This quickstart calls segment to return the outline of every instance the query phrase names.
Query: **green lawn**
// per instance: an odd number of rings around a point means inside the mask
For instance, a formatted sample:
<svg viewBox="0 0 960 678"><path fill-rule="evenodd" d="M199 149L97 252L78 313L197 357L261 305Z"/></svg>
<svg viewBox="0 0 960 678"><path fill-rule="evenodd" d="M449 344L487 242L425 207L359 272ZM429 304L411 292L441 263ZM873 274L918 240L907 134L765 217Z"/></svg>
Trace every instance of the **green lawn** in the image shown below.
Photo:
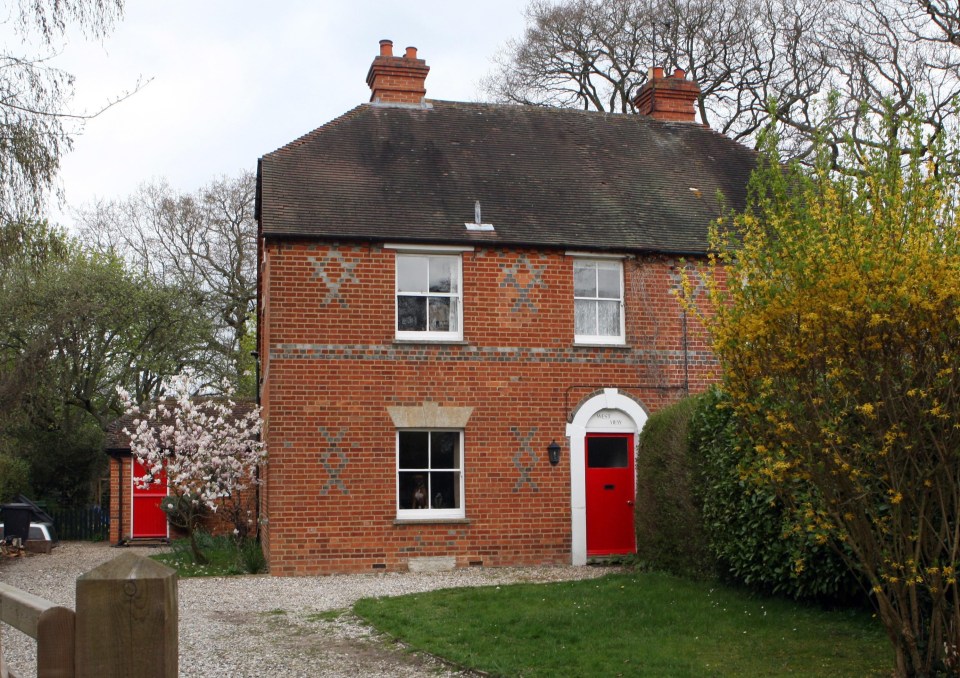
<svg viewBox="0 0 960 678"><path fill-rule="evenodd" d="M760 598L712 584L688 581L660 573L633 573L607 576L590 581L448 590L391 598L360 600L354 611L381 630L412 646L464 666L500 676L654 676L659 677L758 676L889 676L893 656L879 622L863 611L824 612L818 608L777 599Z"/></svg>

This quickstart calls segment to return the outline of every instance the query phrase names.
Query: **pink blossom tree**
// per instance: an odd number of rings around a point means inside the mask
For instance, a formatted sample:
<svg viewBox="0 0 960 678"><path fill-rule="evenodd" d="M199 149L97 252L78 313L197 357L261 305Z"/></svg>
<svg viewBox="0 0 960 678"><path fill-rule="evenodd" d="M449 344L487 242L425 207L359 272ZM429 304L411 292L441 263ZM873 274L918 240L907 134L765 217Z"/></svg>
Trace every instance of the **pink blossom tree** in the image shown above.
<svg viewBox="0 0 960 678"><path fill-rule="evenodd" d="M257 467L266 460L266 449L260 438L262 423L259 407L241 416L233 399L233 389L225 385L224 397L194 397L198 386L190 372L173 377L166 385L166 398L144 413L125 391L119 391L129 414L135 416L130 427L123 430L130 440L131 455L147 470L145 475L133 478L138 488L156 483L165 472L169 496L163 503L164 510L173 524L187 531L194 559L201 565L209 561L197 545L196 534L199 520L207 510L214 512L224 506L238 506L240 493L258 483Z"/></svg>

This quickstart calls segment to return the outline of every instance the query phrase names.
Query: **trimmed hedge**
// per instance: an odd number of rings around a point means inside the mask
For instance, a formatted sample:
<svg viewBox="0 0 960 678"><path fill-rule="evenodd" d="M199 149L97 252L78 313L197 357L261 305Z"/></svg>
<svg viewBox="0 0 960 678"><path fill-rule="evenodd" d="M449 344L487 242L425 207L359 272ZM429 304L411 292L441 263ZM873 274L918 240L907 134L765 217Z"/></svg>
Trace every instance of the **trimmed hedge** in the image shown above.
<svg viewBox="0 0 960 678"><path fill-rule="evenodd" d="M713 574L714 564L707 537L704 532L699 503L694 491L693 478L696 462L690 457L688 445L688 425L698 403L698 398L687 398L650 416L639 437L637 455L637 473L636 526L638 558L651 567L684 576L701 576Z"/></svg>
<svg viewBox="0 0 960 678"><path fill-rule="evenodd" d="M637 479L636 526L638 557L646 566L684 576L715 576L762 593L831 602L848 602L862 599L862 590L831 543L819 544L814 535L798 527L774 486L757 486L742 477L741 464L749 463L752 447L740 439L731 411L724 406L724 394L717 388L700 395L688 398L651 416L639 436L637 455ZM802 499L811 497L805 485L788 488Z"/></svg>
<svg viewBox="0 0 960 678"><path fill-rule="evenodd" d="M752 446L740 437L730 409L725 406L725 396L715 388L699 397L689 423L690 455L699 460L695 491L701 502L703 528L709 536L710 547L723 577L761 592L785 595L797 599L814 599L826 602L847 602L862 597L861 587L837 552L835 543L818 543L816 536L800 527L778 493L790 492L798 505L808 500L816 504L818 500L806 484L797 483L789 487L762 486L744 478L743 467L751 462Z"/></svg>

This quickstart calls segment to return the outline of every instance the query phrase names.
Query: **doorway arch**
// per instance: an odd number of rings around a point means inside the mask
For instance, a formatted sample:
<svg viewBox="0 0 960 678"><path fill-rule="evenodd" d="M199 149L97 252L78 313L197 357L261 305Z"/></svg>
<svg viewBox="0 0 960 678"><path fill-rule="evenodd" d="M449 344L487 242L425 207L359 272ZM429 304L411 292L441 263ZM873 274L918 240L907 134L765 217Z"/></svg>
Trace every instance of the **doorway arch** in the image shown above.
<svg viewBox="0 0 960 678"><path fill-rule="evenodd" d="M566 435L569 441L571 477L571 500L572 556L571 561L573 565L585 565L587 561L586 473L586 438L589 433L604 433L631 432L636 435L640 433L647 419L647 414L637 401L615 388L606 388L579 406L571 422L566 425Z"/></svg>

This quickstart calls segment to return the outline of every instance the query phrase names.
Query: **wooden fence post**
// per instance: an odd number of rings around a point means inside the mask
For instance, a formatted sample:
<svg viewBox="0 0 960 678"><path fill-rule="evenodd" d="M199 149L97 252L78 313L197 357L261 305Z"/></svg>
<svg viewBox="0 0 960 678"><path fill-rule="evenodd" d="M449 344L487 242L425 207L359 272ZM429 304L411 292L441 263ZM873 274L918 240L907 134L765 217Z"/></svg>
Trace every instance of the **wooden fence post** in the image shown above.
<svg viewBox="0 0 960 678"><path fill-rule="evenodd" d="M125 553L78 578L76 592L76 678L175 678L178 674L178 629L177 578L175 570L147 558L130 553Z"/></svg>
<svg viewBox="0 0 960 678"><path fill-rule="evenodd" d="M69 608L53 607L40 614L37 626L37 678L73 678L75 674L74 662L75 658L75 612Z"/></svg>
<svg viewBox="0 0 960 678"><path fill-rule="evenodd" d="M55 605L51 602L0 582L0 621L37 640L37 678L72 678L75 674L74 668L75 650L74 642L75 614L71 609ZM0 678L5 678L6 667L0 651Z"/></svg>

